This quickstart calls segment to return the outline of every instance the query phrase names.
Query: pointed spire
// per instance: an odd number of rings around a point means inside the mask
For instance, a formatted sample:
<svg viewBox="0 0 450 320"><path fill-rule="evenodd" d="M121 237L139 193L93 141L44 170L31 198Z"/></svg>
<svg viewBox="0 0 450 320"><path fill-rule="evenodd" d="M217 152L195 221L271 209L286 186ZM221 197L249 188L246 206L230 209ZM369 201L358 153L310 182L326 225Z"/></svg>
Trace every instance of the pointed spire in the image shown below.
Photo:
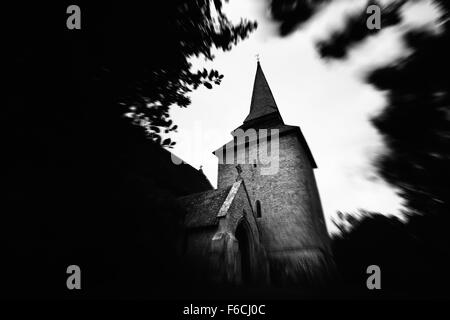
<svg viewBox="0 0 450 320"><path fill-rule="evenodd" d="M277 106L271 91L261 67L259 56L257 62L257 67L253 89L252 97L251 102L250 111L244 122L245 123L259 118L273 113L279 113Z"/></svg>

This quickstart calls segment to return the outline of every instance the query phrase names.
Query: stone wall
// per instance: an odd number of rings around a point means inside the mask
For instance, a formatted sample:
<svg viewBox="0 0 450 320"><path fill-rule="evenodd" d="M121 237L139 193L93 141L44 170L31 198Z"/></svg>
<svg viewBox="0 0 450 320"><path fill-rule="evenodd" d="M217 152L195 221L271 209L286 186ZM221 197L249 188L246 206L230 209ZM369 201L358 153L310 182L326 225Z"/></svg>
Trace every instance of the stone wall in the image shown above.
<svg viewBox="0 0 450 320"><path fill-rule="evenodd" d="M256 200L261 201L262 217L257 219L262 241L271 262L279 274L273 274L272 279L283 277L295 278L285 260L292 260L305 261L309 257L316 261L323 261L329 253L329 239L325 224L321 205L312 166L304 148L300 142L294 130L279 137L279 169L277 174L269 175L260 175L262 164L258 162L255 166L246 154L246 164L241 164L242 170L242 176L246 182L248 190L254 206ZM236 164L219 164L218 187L222 188L232 183L236 178ZM249 143L246 149L249 154L257 148L256 144ZM305 255L305 249L315 249L314 255ZM279 268L284 264L287 269L283 271ZM305 262L294 262L290 265L298 263L306 265ZM310 264L319 266L322 262ZM281 264L276 261L284 260ZM317 258L320 254L325 256Z"/></svg>
<svg viewBox="0 0 450 320"><path fill-rule="evenodd" d="M236 230L240 224L245 224L248 238L250 243L249 248L249 257L252 283L265 283L268 275L268 261L266 257L264 249L261 244L259 228L254 216L253 209L246 194L244 185L242 181L234 183L240 184L227 212L224 216L219 218L218 224L211 227L203 228L187 229L187 235L185 252L188 263L196 269L195 275L203 282L210 282L220 284L225 284L238 285L242 284L242 269L238 239L236 237Z"/></svg>

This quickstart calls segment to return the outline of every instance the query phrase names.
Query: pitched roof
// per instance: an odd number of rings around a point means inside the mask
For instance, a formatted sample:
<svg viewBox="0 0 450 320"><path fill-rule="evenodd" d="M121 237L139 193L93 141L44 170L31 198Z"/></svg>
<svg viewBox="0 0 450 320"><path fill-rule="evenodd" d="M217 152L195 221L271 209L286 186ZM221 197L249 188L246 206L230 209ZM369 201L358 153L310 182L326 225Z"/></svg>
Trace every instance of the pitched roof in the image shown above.
<svg viewBox="0 0 450 320"><path fill-rule="evenodd" d="M185 225L188 228L193 228L213 226L218 225L218 219L227 215L230 208L239 191L243 187L251 208L251 202L244 183L242 179L239 179L231 185L226 188L208 191L194 194L178 198L178 203L186 210Z"/></svg>
<svg viewBox="0 0 450 320"><path fill-rule="evenodd" d="M267 81L263 72L259 61L258 60L256 73L254 83L252 96L250 108L250 112L244 121L244 123L273 113L279 113L277 106Z"/></svg>
<svg viewBox="0 0 450 320"><path fill-rule="evenodd" d="M186 210L185 225L187 228L204 227L216 225L218 223L218 219L217 215L229 193L232 186L223 189L213 190L192 194L184 197L178 198L178 202Z"/></svg>

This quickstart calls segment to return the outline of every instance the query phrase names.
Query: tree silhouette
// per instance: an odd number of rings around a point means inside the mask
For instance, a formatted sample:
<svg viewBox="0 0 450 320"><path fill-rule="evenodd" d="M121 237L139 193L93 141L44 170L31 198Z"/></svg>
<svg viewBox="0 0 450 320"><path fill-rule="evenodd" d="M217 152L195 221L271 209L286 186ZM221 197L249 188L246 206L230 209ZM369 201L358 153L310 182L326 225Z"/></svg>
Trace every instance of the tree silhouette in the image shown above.
<svg viewBox="0 0 450 320"><path fill-rule="evenodd" d="M442 13L438 32L424 27L407 31L404 36L404 41L411 54L389 65L373 70L367 74L367 82L387 94L388 102L382 112L373 119L373 123L385 140L386 152L377 160L376 165L382 177L397 188L411 210L423 213L431 213L435 214L448 212L450 207L450 130L449 83L445 78L450 70L449 57L449 20L450 10L449 3L445 1L434 1ZM318 50L325 59L344 59L349 51L358 44L382 31L387 27L402 23L401 12L408 4L418 1L401 1L389 3L382 7L382 30L369 30L366 26L367 15L363 6L363 12L357 12L347 17L345 27L341 30L332 32L326 40L318 41ZM322 1L296 1L312 8L323 8ZM295 9L290 12L299 22L305 20ZM279 7L291 1L276 1ZM371 1L367 1L367 6L378 3Z"/></svg>
<svg viewBox="0 0 450 320"><path fill-rule="evenodd" d="M341 275L344 280L343 291L351 297L408 297L423 298L448 297L447 289L450 281L447 271L450 266L450 256L445 239L446 227L443 223L449 220L437 219L430 215L409 215L406 222L400 220L396 217L360 210L359 212L343 214L339 220L335 222L341 231L340 235L335 235L332 242L335 261ZM368 292L366 285L367 275L366 270L369 265L378 265L381 270L382 288L381 292Z"/></svg>
<svg viewBox="0 0 450 320"><path fill-rule="evenodd" d="M199 0L193 1L175 0L157 4L152 2L126 4L122 3L112 4L108 2L80 2L82 26L80 30L67 30L65 23L67 3L61 3L55 6L30 4L26 6L13 5L8 11L7 24L10 29L8 53L11 53L10 59L20 68L29 60L30 55L41 58L40 62L46 64L48 74L57 66L65 71L66 75L58 75L61 80L67 81L66 90L78 91L89 97L95 94L102 97L106 95L111 102L108 106L107 114L125 114L137 124L143 126L150 137L161 144L161 135L165 132L177 129L170 119L168 111L171 105L186 107L190 104L188 93L202 85L211 89L213 84L220 84L223 77L217 70L191 70L190 58L197 55L211 61L214 57L213 52L215 48L227 51L240 40L245 38L256 27L256 23L243 20L234 26L222 11L222 1ZM100 118L104 112L99 105L89 110L91 118L98 113ZM172 145L171 141L167 141L166 146ZM40 27L33 29L32 25Z"/></svg>
<svg viewBox="0 0 450 320"><path fill-rule="evenodd" d="M169 116L169 107L176 105L185 107L190 103L188 93L201 85L210 88L224 77L215 70L190 70L189 57L197 56L212 60L214 48L229 50L254 29L256 23L243 21L234 26L222 12L222 1L189 0L133 2L77 1L81 11L81 30L66 29L66 8L73 3L63 1L54 4L30 2L5 4L5 22L7 29L4 46L7 57L3 60L7 89L6 107L2 109L2 127L5 131L3 147L4 162L2 214L1 232L4 262L0 267L5 280L0 290L2 295L24 297L169 297L183 294L183 281L189 278L177 253L183 234L183 212L176 205L176 196L211 188L209 182L188 165L173 165L169 153L159 146L173 146L173 141L164 138L164 132L176 129ZM72 264L79 264L83 275L82 292L70 292L65 288L66 268ZM29 282L29 268L33 268L34 280Z"/></svg>
<svg viewBox="0 0 450 320"><path fill-rule="evenodd" d="M337 224L341 234L333 240L337 264L348 283L365 293L365 271L368 265L379 263L383 273L387 273L386 284L391 294L419 296L448 296L445 290L449 283L447 271L450 264L449 239L446 228L449 222L450 199L450 83L447 78L450 71L450 2L441 0L436 0L432 3L441 11L438 30L424 27L406 30L402 39L410 54L390 64L370 71L365 78L367 82L387 95L386 107L371 120L384 139L385 151L374 163L381 177L395 187L405 201L408 219L404 222L395 218L367 212L339 214L340 220ZM375 36L389 26L399 26L402 22L402 11L409 5L420 1L390 1L385 6L370 0L360 11L347 16L344 28L331 32L327 37L316 44L320 55L325 59L345 59L350 51L367 39ZM301 26L324 6L325 1L271 1L274 18L280 22L280 35L295 31L294 27L286 29L285 24L292 26ZM374 3L381 7L382 30L369 30L366 26L366 7ZM290 11L281 16L276 12L281 8ZM303 6L310 8L302 12L297 10ZM278 10L273 10L273 4L277 4Z"/></svg>

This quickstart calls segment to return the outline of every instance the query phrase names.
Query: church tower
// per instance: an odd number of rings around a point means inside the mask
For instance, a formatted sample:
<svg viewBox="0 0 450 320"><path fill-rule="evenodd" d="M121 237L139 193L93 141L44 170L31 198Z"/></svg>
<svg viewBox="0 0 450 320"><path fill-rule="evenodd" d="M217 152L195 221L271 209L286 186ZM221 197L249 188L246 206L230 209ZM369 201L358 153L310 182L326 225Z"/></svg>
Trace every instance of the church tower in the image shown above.
<svg viewBox="0 0 450 320"><path fill-rule="evenodd" d="M267 255L270 273L270 282L274 285L285 285L301 283L314 284L326 281L331 269L329 238L324 220L320 199L313 171L317 166L306 141L299 127L285 124L282 118L259 61L258 60L249 113L241 126L232 132L234 139L213 153L219 158L218 179L218 189L226 188L234 183L238 177L244 180L253 206L261 239Z"/></svg>

